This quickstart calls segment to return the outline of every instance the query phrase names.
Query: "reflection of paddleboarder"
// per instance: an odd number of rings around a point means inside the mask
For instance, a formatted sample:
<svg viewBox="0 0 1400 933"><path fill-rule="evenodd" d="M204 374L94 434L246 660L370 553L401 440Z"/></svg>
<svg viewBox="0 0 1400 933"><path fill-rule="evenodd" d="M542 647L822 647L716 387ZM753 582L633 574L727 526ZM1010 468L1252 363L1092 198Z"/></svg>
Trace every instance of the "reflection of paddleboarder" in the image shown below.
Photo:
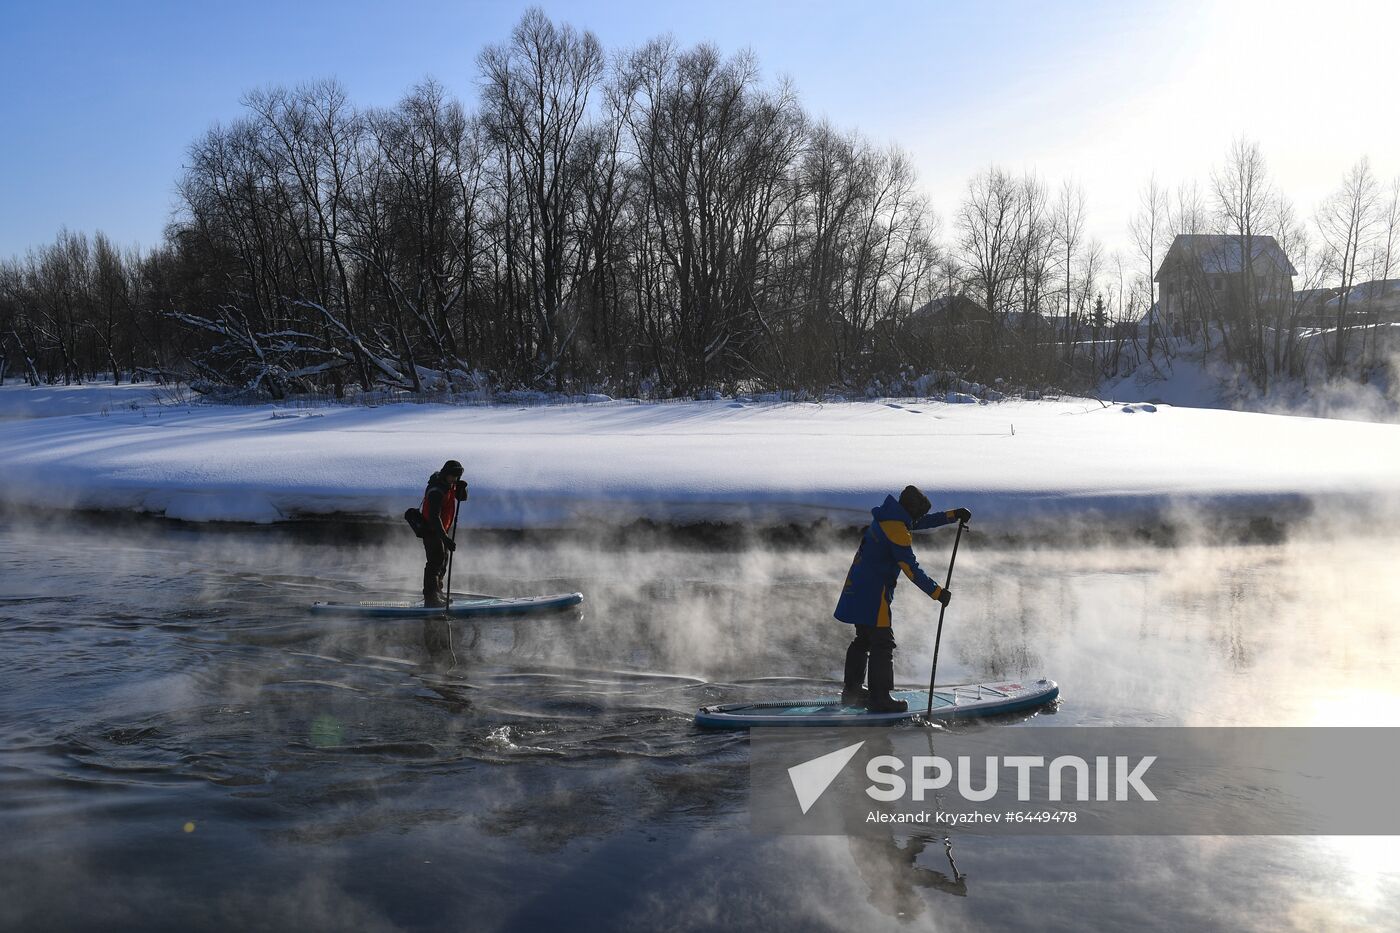
<svg viewBox="0 0 1400 933"><path fill-rule="evenodd" d="M932 889L963 898L967 895L967 885L953 858L951 837L943 836L888 834L876 831L864 823L864 816L858 812L848 815L859 822L847 828L849 850L858 872L868 888L867 900L877 909L886 914L908 921L923 916L928 901L919 893L919 889ZM887 734L874 734L867 742L865 761L880 755L896 755L895 744ZM919 858L929 852L941 840L950 872L946 873L921 862ZM926 733L929 755L933 756L932 733ZM942 810L942 805L935 790L933 805L936 810Z"/></svg>
<svg viewBox="0 0 1400 933"><path fill-rule="evenodd" d="M448 460L441 469L430 476L419 511L410 509L405 516L423 542L426 559L423 580L424 606L432 608L446 607L448 599L443 587L448 564L448 554L455 551L454 533L459 504L467 498L468 486L462 479L463 465L455 460Z"/></svg>
<svg viewBox="0 0 1400 933"><path fill-rule="evenodd" d="M869 889L868 901L881 912L908 920L921 916L927 905L925 899L918 894L918 889L931 889L959 897L967 897L966 876L959 872L953 860L951 838L944 838L943 849L952 875L919 864L919 857L930 849L935 839L911 837L901 840L894 837L853 836L848 837L850 851L858 871Z"/></svg>
<svg viewBox="0 0 1400 933"><path fill-rule="evenodd" d="M898 500L889 495L872 513L873 519L854 558L834 614L838 620L854 625L856 634L846 653L842 704L864 706L872 712L906 712L907 702L892 698L894 640L891 625L891 603L900 571L927 595L946 606L951 598L949 590L935 582L919 567L912 548L912 531L938 527L955 521L968 522L972 513L964 507L930 514L930 502L917 487L910 485L903 490ZM868 658L869 691L864 688Z"/></svg>

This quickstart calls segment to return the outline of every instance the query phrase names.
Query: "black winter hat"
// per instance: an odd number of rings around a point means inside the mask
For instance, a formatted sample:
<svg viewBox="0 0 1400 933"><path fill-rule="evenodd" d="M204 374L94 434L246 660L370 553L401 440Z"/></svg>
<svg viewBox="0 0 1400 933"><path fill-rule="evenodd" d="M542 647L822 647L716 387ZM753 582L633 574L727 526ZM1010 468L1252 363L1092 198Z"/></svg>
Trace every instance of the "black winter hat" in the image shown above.
<svg viewBox="0 0 1400 933"><path fill-rule="evenodd" d="M911 518L916 521L926 515L931 508L931 504L927 497L915 485L908 485L901 493L898 501Z"/></svg>
<svg viewBox="0 0 1400 933"><path fill-rule="evenodd" d="M459 478L463 475L464 471L462 464L455 460L447 460L439 472L445 475L454 475Z"/></svg>

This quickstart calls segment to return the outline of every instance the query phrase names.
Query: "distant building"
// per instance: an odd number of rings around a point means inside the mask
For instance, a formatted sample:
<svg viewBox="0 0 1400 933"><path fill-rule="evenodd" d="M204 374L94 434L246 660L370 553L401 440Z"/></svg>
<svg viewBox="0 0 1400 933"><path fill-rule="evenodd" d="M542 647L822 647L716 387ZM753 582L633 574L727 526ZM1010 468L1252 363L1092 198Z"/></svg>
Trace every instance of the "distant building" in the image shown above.
<svg viewBox="0 0 1400 933"><path fill-rule="evenodd" d="M1342 289L1335 287L1322 287L1298 290L1293 293L1294 306L1302 313L1311 314L1320 313L1331 300L1341 294Z"/></svg>
<svg viewBox="0 0 1400 933"><path fill-rule="evenodd" d="M1009 311L1001 315L1003 325L1007 330L1029 331L1033 332L1039 329L1054 330L1061 324L1061 318L1057 315L1049 315L1037 312Z"/></svg>
<svg viewBox="0 0 1400 933"><path fill-rule="evenodd" d="M1160 336L1180 336L1183 330L1180 319L1166 319L1163 314L1161 301L1152 304L1150 308L1135 322L1134 326L1140 339L1146 340L1150 329L1155 328L1155 332Z"/></svg>
<svg viewBox="0 0 1400 933"><path fill-rule="evenodd" d="M1335 320L1335 308L1329 311L1328 303L1342 293L1342 289L1335 287L1318 287L1307 289L1296 290L1293 294L1294 322L1299 326L1317 327L1325 326L1330 313Z"/></svg>
<svg viewBox="0 0 1400 933"><path fill-rule="evenodd" d="M1395 322L1400 321L1400 279L1371 280L1356 285L1346 293L1346 313L1350 316L1354 315L1367 321ZM1326 300L1324 312L1335 317L1341 305L1341 290L1334 290L1339 293Z"/></svg>
<svg viewBox="0 0 1400 933"><path fill-rule="evenodd" d="M953 295L943 295L910 312L909 324L917 326L944 327L962 328L971 325L989 326L993 323L991 314L979 303L965 294L960 293Z"/></svg>
<svg viewBox="0 0 1400 933"><path fill-rule="evenodd" d="M1283 309L1293 298L1292 279L1298 273L1274 237L1266 236L1196 235L1176 235L1154 278L1159 285L1159 323L1173 322L1177 325L1192 320L1229 320L1243 318L1249 309Z"/></svg>

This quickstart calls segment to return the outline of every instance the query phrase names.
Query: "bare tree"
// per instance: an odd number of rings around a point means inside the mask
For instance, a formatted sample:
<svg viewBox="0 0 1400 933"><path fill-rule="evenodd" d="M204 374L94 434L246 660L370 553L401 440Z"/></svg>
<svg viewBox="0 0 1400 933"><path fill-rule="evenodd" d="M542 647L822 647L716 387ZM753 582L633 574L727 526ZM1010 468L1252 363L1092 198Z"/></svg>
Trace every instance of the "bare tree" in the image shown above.
<svg viewBox="0 0 1400 933"><path fill-rule="evenodd" d="M1154 359L1163 302L1159 301L1156 286L1158 267L1169 236L1169 213L1167 195L1153 174L1139 194L1139 208L1130 221L1130 233L1139 255L1145 265L1144 276L1148 293L1148 313L1147 356L1150 361Z"/></svg>
<svg viewBox="0 0 1400 933"><path fill-rule="evenodd" d="M1087 220L1087 200L1082 187L1070 179L1062 184L1054 209L1052 227L1058 262L1063 283L1062 304L1065 359L1067 363L1072 362L1074 342L1071 332L1071 316L1073 301L1075 267L1084 243Z"/></svg>
<svg viewBox="0 0 1400 933"><path fill-rule="evenodd" d="M524 216L522 256L529 308L537 334L536 348L539 376L562 381L559 365L579 322L571 306L579 268L575 227L580 181L574 147L585 125L590 97L602 81L605 61L600 44L591 32L578 33L572 26L556 26L539 8L530 8L516 26L508 43L486 47L478 59L484 76L484 115L511 177L506 183L518 185Z"/></svg>
<svg viewBox="0 0 1400 933"><path fill-rule="evenodd" d="M1227 304L1231 318L1220 330L1227 354L1242 362L1257 387L1267 389L1271 370L1266 352L1269 328L1283 306L1285 296L1276 294L1267 265L1274 258L1264 250L1261 238L1279 233L1282 225L1284 201L1274 187L1261 151L1254 141L1236 140L1226 163L1212 174L1211 187L1215 204L1218 230L1233 240L1230 250L1235 254L1239 278Z"/></svg>
<svg viewBox="0 0 1400 933"><path fill-rule="evenodd" d="M803 140L804 121L789 86L768 93L759 88L756 62L747 54L724 59L708 44L680 53L667 42L653 42L629 60L634 92L627 119L637 152L637 171L644 194L646 234L643 241L653 252L637 261L660 263L643 301L653 309L673 308L664 327L674 352L660 353L680 383L693 390L740 370L757 373L752 356L766 329L762 310L771 296L768 264L777 256L769 247L794 198L790 168ZM658 345L667 339L657 327L652 340Z"/></svg>
<svg viewBox="0 0 1400 933"><path fill-rule="evenodd" d="M1362 158L1346 172L1340 187L1325 200L1317 212L1316 221L1324 245L1324 259L1340 290L1337 301L1336 330L1334 348L1329 362L1332 372L1339 372L1347 363L1348 313L1351 295L1362 263L1367 259L1380 227L1382 219L1379 187L1367 159Z"/></svg>
<svg viewBox="0 0 1400 933"><path fill-rule="evenodd" d="M960 257L970 284L980 293L983 305L994 318L1008 310L1014 286L1018 239L1025 226L1026 203L1021 186L1007 173L994 166L975 176L970 182L956 216Z"/></svg>
<svg viewBox="0 0 1400 933"><path fill-rule="evenodd" d="M133 336L133 286L130 269L140 264L137 256L129 265L109 239L99 231L94 237L91 258L92 315L88 323L99 342L114 384L121 383L122 367L118 360L119 354L130 359L127 348Z"/></svg>
<svg viewBox="0 0 1400 933"><path fill-rule="evenodd" d="M1391 295L1394 287L1391 278L1400 259L1400 176L1392 181L1380 207L1377 232L1369 266L1369 276L1374 284L1368 297L1373 306L1370 348L1372 366L1380 354L1379 337L1383 315L1379 313L1380 303Z"/></svg>

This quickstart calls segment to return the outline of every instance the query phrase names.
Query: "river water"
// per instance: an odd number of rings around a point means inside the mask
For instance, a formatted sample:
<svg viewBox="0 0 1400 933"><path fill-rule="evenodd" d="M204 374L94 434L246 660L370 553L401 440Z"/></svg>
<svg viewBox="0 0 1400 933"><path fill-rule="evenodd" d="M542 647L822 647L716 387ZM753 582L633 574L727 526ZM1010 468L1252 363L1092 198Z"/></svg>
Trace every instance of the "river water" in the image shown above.
<svg viewBox="0 0 1400 933"><path fill-rule="evenodd" d="M310 616L309 602L404 596L418 579L421 551L407 534L368 539L273 529L196 529L153 523L7 523L0 539L0 928L589 929L1292 930L1400 928L1400 860L1392 838L988 837L924 830L886 840L758 836L748 830L746 735L697 731L690 718L703 703L827 691L836 680L849 629L829 618L855 539L694 547L655 535L628 543L465 535L454 572L455 590L519 595L580 589L588 598L579 612L537 619L441 624ZM1006 546L972 535L960 548L940 667L940 683L1048 674L1063 687L1057 706L991 729L1057 725L1400 725L1400 538L1327 534L1281 542ZM926 678L935 612L903 590L896 603L897 679L914 686ZM945 571L951 532L915 542L933 577Z"/></svg>

